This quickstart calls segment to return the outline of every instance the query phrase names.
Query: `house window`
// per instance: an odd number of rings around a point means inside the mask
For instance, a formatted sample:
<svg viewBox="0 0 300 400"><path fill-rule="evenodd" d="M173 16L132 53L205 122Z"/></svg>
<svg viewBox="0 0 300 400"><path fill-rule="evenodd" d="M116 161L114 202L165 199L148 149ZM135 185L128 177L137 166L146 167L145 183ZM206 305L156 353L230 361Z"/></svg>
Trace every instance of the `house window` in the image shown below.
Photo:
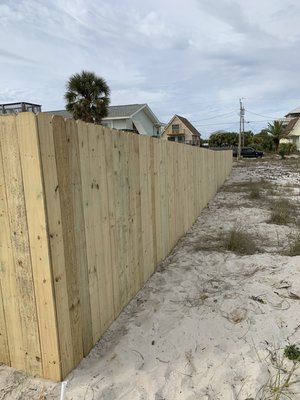
<svg viewBox="0 0 300 400"><path fill-rule="evenodd" d="M168 137L168 141L175 141L175 137Z"/></svg>
<svg viewBox="0 0 300 400"><path fill-rule="evenodd" d="M179 132L179 124L173 124L172 127L172 133L175 134Z"/></svg>
<svg viewBox="0 0 300 400"><path fill-rule="evenodd" d="M178 142L184 142L185 140L184 136L178 136Z"/></svg>

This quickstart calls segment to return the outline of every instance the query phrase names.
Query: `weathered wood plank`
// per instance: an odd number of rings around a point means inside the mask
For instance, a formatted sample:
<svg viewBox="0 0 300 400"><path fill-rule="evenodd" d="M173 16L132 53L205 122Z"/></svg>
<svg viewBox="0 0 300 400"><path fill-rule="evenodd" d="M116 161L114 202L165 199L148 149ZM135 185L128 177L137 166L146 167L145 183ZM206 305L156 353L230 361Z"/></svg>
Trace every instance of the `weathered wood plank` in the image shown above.
<svg viewBox="0 0 300 400"><path fill-rule="evenodd" d="M4 176L1 139L2 135L7 134L6 130L13 129L14 117L8 117L4 120L2 117L0 120L0 227L0 284L2 289L3 303L3 310L4 312L3 319L7 333L7 340L9 351L9 360L8 365L12 365L16 368L25 370L25 351L23 343L21 318L19 308L19 300L17 288L17 281L16 272L14 266L11 239L6 192L6 188ZM4 353L1 361L5 362L6 356Z"/></svg>
<svg viewBox="0 0 300 400"><path fill-rule="evenodd" d="M0 283L0 362L1 362L7 365L10 365L10 357L9 350L7 333L6 320L4 310L2 288Z"/></svg>
<svg viewBox="0 0 300 400"><path fill-rule="evenodd" d="M145 137L140 137L139 143L140 165L141 210L142 241L143 254L142 259L143 283L151 276L153 269L153 240L152 227L151 184L151 165L149 143L149 138Z"/></svg>
<svg viewBox="0 0 300 400"><path fill-rule="evenodd" d="M94 345L99 338L101 333L101 321L99 293L98 279L97 258L97 252L95 239L99 240L100 231L97 231L99 220L99 216L97 212L97 206L95 196L95 190L97 190L97 183L94 178L95 172L93 169L96 162L94 155L96 147L96 138L92 131L92 127L84 122L78 121L78 130L79 148L81 172L82 191L83 195L83 207L86 243L87 249L88 271L89 290L91 309L92 331L93 343ZM98 235L96 238L94 234Z"/></svg>
<svg viewBox="0 0 300 400"><path fill-rule="evenodd" d="M116 133L112 130L106 128L103 132L104 137L106 170L106 187L108 199L108 214L109 232L109 236L111 259L111 272L112 276L113 298L114 318L118 315L121 309L120 298L120 291L117 265L119 258L119 250L117 238L116 215L116 211L115 206L116 202L115 193L115 181L118 171L114 164L114 150L113 137Z"/></svg>
<svg viewBox="0 0 300 400"><path fill-rule="evenodd" d="M100 230L100 236L96 242L96 246L101 249L100 257L98 260L98 267L99 273L98 277L99 293L99 298L101 305L101 329L103 334L112 322L114 319L114 308L113 285L112 265L111 264L110 232L109 219L109 202L110 200L108 196L106 175L107 175L105 152L105 140L103 127L95 126L95 133L97 137L97 145L96 149L97 159L97 184L95 194L97 197L97 203L99 204Z"/></svg>
<svg viewBox="0 0 300 400"><path fill-rule="evenodd" d="M176 143L174 147L173 155L174 159L173 168L174 178L174 209L175 213L174 220L174 242L176 243L179 239L182 234L181 229L182 224L181 220L182 212L182 208L180 202L180 190L181 190L179 181L178 177L179 171L178 172L179 167L178 162L178 154L181 150L182 152L181 144Z"/></svg>
<svg viewBox="0 0 300 400"><path fill-rule="evenodd" d="M91 310L89 290L88 267L87 252L85 234L84 216L83 207L83 198L81 178L81 170L79 148L79 144L77 124L72 118L65 121L69 155L69 169L72 198L74 225L75 246L73 250L75 251L77 269L78 273L78 284L81 307L82 333L83 349L84 355L87 355L93 346Z"/></svg>
<svg viewBox="0 0 300 400"><path fill-rule="evenodd" d="M167 147L169 144L165 141L161 141L161 155L160 178L160 192L161 214L162 238L162 260L166 257L169 252L169 244L170 240L169 225L168 218L169 220L169 210L168 197L167 184L168 186L167 179L167 167L169 161L167 155Z"/></svg>
<svg viewBox="0 0 300 400"><path fill-rule="evenodd" d="M130 192L129 184L130 186L129 177L129 134L126 132L121 132L120 136L121 150L121 159L120 157L122 176L123 176L122 193L121 211L122 219L122 228L121 226L122 238L121 242L122 244L122 257L124 276L125 283L126 287L125 304L127 304L134 295L133 285L131 281L130 262L131 257L132 249L130 245L130 206L129 202Z"/></svg>
<svg viewBox="0 0 300 400"><path fill-rule="evenodd" d="M11 117L5 121L5 131L2 130L0 139L1 143L3 162L3 168L6 191L7 207L10 230L13 259L13 264L7 266L7 268L14 268L16 281L16 295L18 299L18 311L20 315L22 337L22 341L15 344L24 355L25 363L21 368L33 375L43 376L43 372L41 358L42 357L40 343L36 303L32 270L32 265L28 233L27 217L26 210L21 163L19 151L18 135L16 123L16 117Z"/></svg>
<svg viewBox="0 0 300 400"><path fill-rule="evenodd" d="M152 209L153 227L152 231L153 239L153 256L154 268L156 268L158 264L161 260L161 240L162 242L161 233L161 216L160 212L161 210L159 200L159 167L160 159L159 161L160 153L160 140L153 139L150 143L150 157L152 169L151 178L151 203Z"/></svg>
<svg viewBox="0 0 300 400"><path fill-rule="evenodd" d="M48 231L46 223L44 189L43 184L36 119L35 115L28 113L20 113L17 117L17 126L23 181L29 237L29 243L31 258L32 270L38 317L39 335L41 347L41 357L43 372L43 376L53 380L59 380L61 375L59 361L58 331L56 321L56 311L53 285L53 281L48 243Z"/></svg>
<svg viewBox="0 0 300 400"><path fill-rule="evenodd" d="M67 290L71 332L73 356L73 362L76 366L83 357L82 336L82 313L79 293L78 278L79 280L75 245L76 247L75 234L74 218L71 176L69 158L69 144L67 136L65 120L60 116L54 116L52 120L53 132L58 183L58 190L60 203L60 207L63 211L61 215L61 222L64 247L66 282L67 280Z"/></svg>
<svg viewBox="0 0 300 400"><path fill-rule="evenodd" d="M69 309L68 290L64 242L62 223L62 214L66 211L61 208L55 147L53 133L53 125L51 116L45 113L40 113L37 117L41 159L43 172L45 194L46 212L48 225L51 256L51 260L56 306L57 323L59 334L59 342L61 373L62 377L66 376L74 367L72 331Z"/></svg>
<svg viewBox="0 0 300 400"><path fill-rule="evenodd" d="M139 135L133 134L129 136L130 145L129 152L130 155L129 160L129 174L130 196L129 202L130 208L130 226L131 230L130 243L132 254L132 264L130 268L132 287L133 292L136 294L143 284L143 278L142 263L143 255L141 243L142 243L142 234L141 211L141 200L139 158Z"/></svg>
<svg viewBox="0 0 300 400"><path fill-rule="evenodd" d="M169 231L169 238L168 251L169 253L175 244L175 217L174 194L174 148L177 144L171 142L167 148L167 189L168 207L169 213L168 217Z"/></svg>
<svg viewBox="0 0 300 400"><path fill-rule="evenodd" d="M121 312L122 308L127 304L128 292L126 276L127 251L125 242L126 238L124 223L124 201L126 180L122 170L124 166L124 132L116 131L112 131L112 153L114 174L113 178L114 186L115 225L116 244L115 275L114 280L119 290L118 295L115 299L115 304L118 315Z"/></svg>

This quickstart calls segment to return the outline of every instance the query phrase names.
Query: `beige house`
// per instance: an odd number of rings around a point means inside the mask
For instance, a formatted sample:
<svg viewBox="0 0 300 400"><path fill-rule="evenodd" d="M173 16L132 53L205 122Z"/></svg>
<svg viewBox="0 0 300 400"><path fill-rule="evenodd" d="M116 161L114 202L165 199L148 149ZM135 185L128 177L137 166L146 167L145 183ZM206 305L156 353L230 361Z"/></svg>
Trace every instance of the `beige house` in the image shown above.
<svg viewBox="0 0 300 400"><path fill-rule="evenodd" d="M200 146L200 138L201 134L187 119L183 117L178 115L174 115L170 122L166 126L161 137L163 139L176 142L189 144L193 145Z"/></svg>
<svg viewBox="0 0 300 400"><path fill-rule="evenodd" d="M285 118L283 121L284 128L285 132L285 137L280 140L280 143L292 143L296 146L297 150L300 150L300 107L297 107L297 108L291 111L287 114L286 113Z"/></svg>
<svg viewBox="0 0 300 400"><path fill-rule="evenodd" d="M300 118L296 116L296 118L291 119L287 126L285 127L285 141L292 143L296 146L297 150L300 150ZM281 142L284 142L284 140L281 140Z"/></svg>

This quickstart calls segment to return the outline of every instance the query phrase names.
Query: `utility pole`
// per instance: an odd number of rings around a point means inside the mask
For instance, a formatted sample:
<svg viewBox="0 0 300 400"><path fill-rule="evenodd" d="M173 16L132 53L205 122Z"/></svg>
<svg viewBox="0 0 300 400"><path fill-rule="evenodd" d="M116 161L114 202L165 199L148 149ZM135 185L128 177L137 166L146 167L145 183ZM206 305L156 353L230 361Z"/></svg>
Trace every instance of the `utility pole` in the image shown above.
<svg viewBox="0 0 300 400"><path fill-rule="evenodd" d="M240 105L240 118L239 135L238 152L238 159L242 158L241 157L242 137L242 133L243 135L243 147L244 145L244 116L245 110L242 103L242 99L239 99Z"/></svg>
<svg viewBox="0 0 300 400"><path fill-rule="evenodd" d="M243 106L242 111L242 139L243 137L242 144L243 148L245 145L245 135L244 126L245 118L244 120L245 110Z"/></svg>

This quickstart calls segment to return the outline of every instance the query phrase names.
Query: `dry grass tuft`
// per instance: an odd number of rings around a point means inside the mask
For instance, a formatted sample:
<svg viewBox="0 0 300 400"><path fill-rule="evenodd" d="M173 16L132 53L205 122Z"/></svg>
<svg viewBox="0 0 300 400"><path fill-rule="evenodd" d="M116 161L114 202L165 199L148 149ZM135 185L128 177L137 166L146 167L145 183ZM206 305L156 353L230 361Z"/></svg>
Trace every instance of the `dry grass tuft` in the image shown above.
<svg viewBox="0 0 300 400"><path fill-rule="evenodd" d="M249 184L250 193L249 194L249 198L254 200L255 199L259 199L261 196L261 190L259 182L252 182L252 180Z"/></svg>
<svg viewBox="0 0 300 400"><path fill-rule="evenodd" d="M300 255L300 234L299 232L295 239L291 244L290 242L290 247L288 253L289 256L296 256Z"/></svg>
<svg viewBox="0 0 300 400"><path fill-rule="evenodd" d="M225 249L242 255L249 255L253 254L257 252L257 247L251 235L244 231L242 228L234 227L229 233L228 235L225 239Z"/></svg>
<svg viewBox="0 0 300 400"><path fill-rule="evenodd" d="M290 200L284 199L283 198L276 201L274 202L272 208L271 216L269 222L274 224L281 225L286 225L291 221L291 217L292 217L295 211L295 207L288 201Z"/></svg>

